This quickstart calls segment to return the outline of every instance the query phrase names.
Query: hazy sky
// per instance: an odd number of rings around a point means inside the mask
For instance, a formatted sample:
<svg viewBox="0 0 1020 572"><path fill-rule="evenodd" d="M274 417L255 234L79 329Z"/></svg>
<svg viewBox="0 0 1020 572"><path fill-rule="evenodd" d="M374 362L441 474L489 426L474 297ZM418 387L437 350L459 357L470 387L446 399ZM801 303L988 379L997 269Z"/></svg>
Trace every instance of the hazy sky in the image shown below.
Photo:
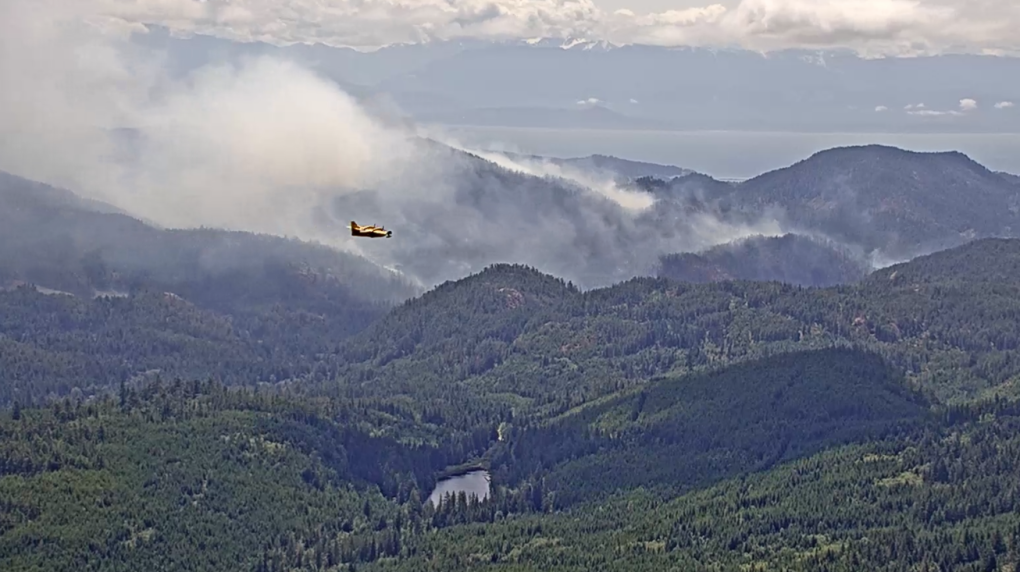
<svg viewBox="0 0 1020 572"><path fill-rule="evenodd" d="M719 0L387 0L79 0L78 11L85 7L103 17L92 20L119 29L141 22L161 24L179 30L205 32L235 39L279 42L316 42L369 49L394 43L413 43L431 39L481 38L504 39L547 37L578 37L624 44L739 46L752 49L848 47L871 53L929 53L947 50L1020 54L1020 3L1010 0Z"/></svg>

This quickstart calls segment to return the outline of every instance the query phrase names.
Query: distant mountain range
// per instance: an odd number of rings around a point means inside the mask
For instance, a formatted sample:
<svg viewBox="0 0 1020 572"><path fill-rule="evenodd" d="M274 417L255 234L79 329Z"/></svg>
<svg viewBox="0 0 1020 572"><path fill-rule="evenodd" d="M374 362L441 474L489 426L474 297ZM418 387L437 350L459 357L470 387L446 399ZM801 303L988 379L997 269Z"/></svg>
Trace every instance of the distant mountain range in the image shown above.
<svg viewBox="0 0 1020 572"><path fill-rule="evenodd" d="M864 59L848 51L789 50L765 54L739 49L673 48L636 45L620 46L580 39L497 42L466 40L390 46L367 54L346 48L299 44L283 47L262 43L241 43L205 36L171 37L164 28L152 27L149 34L134 37L140 45L167 51L167 62L178 75L210 62L235 60L243 56L272 55L304 62L367 103L388 101L419 122L489 126L627 129L699 129L870 132L1014 132L1020 127L1018 108L995 105L1020 100L1020 58L973 55L903 58ZM960 107L963 99L975 99L976 109Z"/></svg>
<svg viewBox="0 0 1020 572"><path fill-rule="evenodd" d="M247 294L271 303L276 294L254 288L270 276L319 276L315 295L388 304L445 281L459 278L497 262L525 263L588 288L657 273L693 282L737 279L782 281L811 287L854 281L873 268L958 245L977 238L1017 236L1020 231L1020 187L1013 176L992 172L960 153L919 153L883 146L846 147L819 152L798 163L739 183L724 182L686 169L596 155L580 158L546 158L509 154L475 155L429 140L419 140L417 164L400 178L423 188L443 189L443 193L406 194L398 185L338 194L318 223L341 239L348 233L337 221L381 222L395 233L393 240L358 242L361 256L281 238L215 230L160 230L103 204L87 203L70 193L9 176L1 178L0 282L30 281L54 289L86 294L111 288L128 289L146 283L172 292L202 292L211 281L233 280ZM241 293L237 291L214 302L227 305Z"/></svg>
<svg viewBox="0 0 1020 572"><path fill-rule="evenodd" d="M809 233L819 233L844 244L858 247L868 254L902 261L925 252L944 249L975 237L1014 236L1020 229L1020 190L1012 179L991 171L959 152L923 153L876 145L837 148L821 151L791 166L766 173L735 185L720 198L719 209L751 213L781 207L785 223Z"/></svg>
<svg viewBox="0 0 1020 572"><path fill-rule="evenodd" d="M668 179L696 174L694 171L677 166L630 160L599 154L595 154L584 157L562 158L504 152L501 154L515 161L536 161L545 162L566 168L575 169L589 173L604 175L630 180L646 177L652 177L660 179Z"/></svg>

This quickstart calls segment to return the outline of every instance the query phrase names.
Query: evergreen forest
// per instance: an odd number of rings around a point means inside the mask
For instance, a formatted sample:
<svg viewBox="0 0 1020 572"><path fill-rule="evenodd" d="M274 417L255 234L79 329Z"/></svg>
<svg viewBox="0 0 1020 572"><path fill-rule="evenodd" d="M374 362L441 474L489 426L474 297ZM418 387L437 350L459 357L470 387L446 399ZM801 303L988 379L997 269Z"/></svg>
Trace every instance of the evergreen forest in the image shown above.
<svg viewBox="0 0 1020 572"><path fill-rule="evenodd" d="M525 265L499 264L400 301L367 298L314 268L262 262L235 275L145 278L115 295L54 292L23 281L0 292L0 568L8 572L180 570L197 571L582 571L740 570L1015 571L1020 565L1020 239L982 239L870 273L858 282L822 287L744 280L685 282L666 277L640 277L589 291ZM491 480L488 496L450 495L437 504L427 500L439 481L481 469ZM92 282L111 276L94 264Z"/></svg>

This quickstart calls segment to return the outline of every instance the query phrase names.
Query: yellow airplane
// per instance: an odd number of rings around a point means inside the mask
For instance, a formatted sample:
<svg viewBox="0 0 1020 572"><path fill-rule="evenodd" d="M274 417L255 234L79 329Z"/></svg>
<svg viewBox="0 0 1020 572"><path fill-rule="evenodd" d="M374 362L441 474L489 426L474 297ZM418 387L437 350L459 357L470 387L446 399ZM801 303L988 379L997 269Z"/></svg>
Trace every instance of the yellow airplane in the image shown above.
<svg viewBox="0 0 1020 572"><path fill-rule="evenodd" d="M352 220L347 228L351 229L352 236L366 237L371 238L390 238L392 235L392 231L389 231L382 227L373 225L367 226L359 226L356 222Z"/></svg>

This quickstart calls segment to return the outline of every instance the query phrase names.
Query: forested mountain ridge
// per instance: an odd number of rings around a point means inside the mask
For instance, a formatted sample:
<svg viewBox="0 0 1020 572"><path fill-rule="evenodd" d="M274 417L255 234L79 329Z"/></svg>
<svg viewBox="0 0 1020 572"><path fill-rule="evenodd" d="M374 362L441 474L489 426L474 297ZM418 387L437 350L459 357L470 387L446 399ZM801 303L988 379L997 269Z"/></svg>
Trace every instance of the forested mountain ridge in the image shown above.
<svg viewBox="0 0 1020 572"><path fill-rule="evenodd" d="M597 175L609 175L624 181L637 179L645 177L653 177L659 179L668 179L696 174L691 170L676 166L624 159L600 154L595 154L582 157L573 157L567 158L542 156L508 152L500 153L514 160L522 160L540 162L546 162L561 167L566 167Z"/></svg>
<svg viewBox="0 0 1020 572"><path fill-rule="evenodd" d="M0 284L21 281L86 296L141 287L157 287L169 290L190 289L220 300L254 295L262 303L278 301L278 292L267 297L256 282L278 280L280 271L306 275L320 286L349 290L348 297L392 303L419 292L410 283L363 258L328 247L269 235L211 229L161 229L117 211L111 206L80 198L73 193L5 174L0 181ZM227 291L245 284L254 291Z"/></svg>
<svg viewBox="0 0 1020 572"><path fill-rule="evenodd" d="M790 166L770 171L740 183L703 185L705 192L682 176L665 182L649 178L636 180L634 185L663 197L697 197L714 210L732 218L734 214L775 213L790 233L820 234L877 261L910 259L914 256L959 245L974 238L1020 236L1020 188L1013 181L958 152L918 152L880 145L834 147L818 152Z"/></svg>
<svg viewBox="0 0 1020 572"><path fill-rule="evenodd" d="M766 173L739 184L732 195L743 198L736 203L752 209L771 204L783 206L791 220L800 225L808 225L832 238L870 250L879 248L888 258L915 256L919 250L957 245L972 237L1015 236L1020 232L1020 191L986 168L959 152L923 153L876 145L827 149L789 167Z"/></svg>
<svg viewBox="0 0 1020 572"><path fill-rule="evenodd" d="M453 348L449 344L459 336L470 335L480 332L484 335L512 340L519 334L519 330L499 331L504 327L525 326L523 322L513 320L517 316L531 317L541 310L560 307L563 300L579 295L580 291L572 284L519 264L494 264L481 272L459 280L446 282L417 298L407 301L395 308L382 320L366 329L362 335L343 346L346 360L357 361L372 359L380 366L413 350L434 353ZM447 319L435 320L438 307ZM453 362L462 362L459 355Z"/></svg>
<svg viewBox="0 0 1020 572"><path fill-rule="evenodd" d="M447 280L462 278L498 261L527 264L587 288L607 286L632 277L654 274L663 256L688 254L715 257L726 244L756 235L822 237L842 254L801 260L798 248L773 250L775 261L742 278L787 280L821 286L853 274L846 264L868 268L961 244L973 238L1016 235L1020 213L1020 187L959 153L919 153L881 146L834 148L739 184L720 181L693 172L663 180L642 173L669 178L675 169L595 155L578 159L542 159L581 175L538 176L432 140L412 138L413 161L369 189L340 189L314 223L316 232L340 232L338 221L374 220L398 231L394 241L357 243L370 260L406 274L408 283L366 259L285 239L208 230L171 231L154 229L123 214L37 207L0 212L5 228L0 280L26 279L55 289L86 292L99 289L88 278L91 273L104 276L99 261L116 271L115 282L126 288L133 282L157 279L170 284L206 275L228 257L250 263L225 265L252 283L262 278L261 262L307 261L308 271L330 276L351 289L355 298L379 294L388 301L400 300ZM0 177L0 194L20 187L23 203L30 182ZM754 263L741 244L729 244L737 267ZM19 252L36 252L36 260L21 260ZM798 263L809 266L791 275Z"/></svg>
<svg viewBox="0 0 1020 572"><path fill-rule="evenodd" d="M498 265L469 278L445 286L406 304L342 344L334 359L343 390L365 396L412 395L419 408L428 403L442 411L448 424L461 415L460 400L477 399L515 405L519 412L555 414L660 375L677 376L786 352L854 345L881 354L906 373L909 381L937 400L966 400L997 392L1015 394L1020 367L1016 346L1020 341L1020 269L1012 266L1020 257L1020 239L986 239L919 259L917 264L927 272L927 280L886 279L896 272L910 277L913 262L886 269L857 285L809 289L772 282L731 282L687 284L661 278L637 278L609 288L580 292L533 269ZM966 260L973 270L960 272L957 260ZM1000 278L993 284L981 278L992 273ZM958 275L951 283L940 278Z"/></svg>
<svg viewBox="0 0 1020 572"><path fill-rule="evenodd" d="M590 292L521 264L498 264L403 302L363 330L310 359L317 342L280 329L274 342L253 345L228 318L162 292L145 291L95 299L42 294L26 287L8 291L2 328L22 359L29 350L93 358L107 366L155 358L154 367L214 366L213 357L237 354L223 366L257 378L258 369L297 364L288 383L251 389L225 388L220 381L175 381L173 375L125 385L103 400L65 399L40 409L19 405L0 414L0 491L0 538L0 567L13 570L92 568L106 571L184 562L202 571L238 565L250 570L457 570L499 567L526 571L714 569L750 564L808 570L900 570L923 561L973 572L1018 561L1011 535L1020 530L1015 470L1017 403L1003 399L946 407L925 398L959 401L1015 392L1020 240L986 239L880 271L857 285L821 288L741 281L694 284L644 277ZM437 509L422 501L439 474L456 465L489 467L495 484L492 499L483 503L456 500ZM43 375L84 376L79 370L58 364ZM890 527L904 530L914 544L895 544ZM145 355L125 339L157 350Z"/></svg>
<svg viewBox="0 0 1020 572"><path fill-rule="evenodd" d="M578 439L542 443L542 435L524 433L511 467L533 468L536 457L565 468L514 484L495 474L493 496L484 504L460 498L437 509L422 501L429 481L412 476L444 458L368 435L355 428L366 409L356 402L303 400L248 390L229 391L215 383L156 384L89 404L67 399L45 408L0 411L0 564L7 570L124 570L186 561L190 569L206 572L231 567L260 571L345 569L370 570L660 570L673 567L707 571L747 564L799 570L906 570L921 564L976 572L1020 564L1020 493L1015 478L1020 403L1005 401L945 409L925 418L882 361L846 349L780 356L778 369L748 365L708 375L691 396L679 380L655 382L639 407L624 400L563 418L596 422ZM571 458L584 438L603 439L622 428L620 446L592 450L600 464ZM631 487L672 474L683 475L687 494ZM806 453L822 443L836 447L800 460L783 462L786 447ZM711 389L723 379L751 388L752 395ZM582 477L594 467L613 475L608 481ZM599 485L612 494L593 503L585 501ZM779 392L779 407L752 394ZM501 429L511 440L521 430ZM693 465L683 450L697 453ZM820 396L820 410L809 407Z"/></svg>
<svg viewBox="0 0 1020 572"><path fill-rule="evenodd" d="M835 243L831 243L796 234L787 234L777 237L752 237L717 246L699 253L679 253L661 257L657 275L679 281L699 283L735 280L774 281L803 286L831 286L854 283L865 277L871 271L864 262Z"/></svg>
<svg viewBox="0 0 1020 572"><path fill-rule="evenodd" d="M65 400L48 409L4 411L0 420L0 566L5 570L73 570L87 562L93 570L130 570L186 567L191 570L255 569L294 557L294 549L310 556L295 565L335 565L399 551L395 530L421 525L420 490L387 491L402 500L403 507L379 494L385 473L400 474L416 461L413 453L330 420L331 416L345 416L343 409L323 407L268 394L229 392L215 383L177 383L122 390L119 402L112 397L86 404Z"/></svg>
<svg viewBox="0 0 1020 572"><path fill-rule="evenodd" d="M668 168L624 162L598 156L578 159L537 158L504 153L509 163L427 141L420 142L423 163L445 166L415 174L413 186L436 189L431 193L404 193L405 180L337 198L335 214L358 212L373 220L388 220L403 233L399 242L365 246L375 258L433 285L479 271L489 264L501 261L523 263L572 281L584 288L604 287L628 278L653 274L661 256L682 253L702 254L708 249L755 235L821 237L853 256L854 263L870 268L959 245L973 238L1020 235L1020 191L1016 185L960 153L922 153L878 145L832 148L740 183L720 181L699 173L672 174ZM818 272L828 273L835 261L808 259ZM778 254L784 268L797 264L797 251Z"/></svg>
<svg viewBox="0 0 1020 572"><path fill-rule="evenodd" d="M368 322L384 311L385 307L356 308L328 318L297 309L267 308L263 313L249 309L233 316L204 309L176 295L148 290L125 296L104 296L93 299L48 294L23 286L0 294L0 402L18 401L24 405L74 393L86 396L107 391L121 382L160 375L168 379L216 379L229 384L274 383L310 373L320 353L331 350L352 324L333 321L354 318Z"/></svg>
<svg viewBox="0 0 1020 572"><path fill-rule="evenodd" d="M361 258L323 246L271 236L209 229L178 230L158 228L127 215L110 206L81 198L73 193L4 174L0 178L0 380L0 404L17 398L24 405L51 395L64 395L76 388L88 394L142 374L218 379L231 384L281 381L309 373L320 354L334 350L338 342L378 319L393 305L420 291L402 278ZM52 290L69 294L53 297Z"/></svg>
<svg viewBox="0 0 1020 572"><path fill-rule="evenodd" d="M566 507L580 499L589 499L615 491L644 487L666 490L674 495L742 473L759 470L820 451L826 447L883 435L900 427L916 426L924 417L930 403L907 386L902 375L876 354L848 349L829 349L783 354L678 378L654 378L640 388L573 410L513 439L504 447L497 446L490 465L503 482L515 482L534 473L544 474L545 487L555 492L548 501L555 507ZM663 462L667 459L683 459L683 463ZM631 469L620 473L621 465Z"/></svg>
<svg viewBox="0 0 1020 572"><path fill-rule="evenodd" d="M195 307L188 310L206 324L229 318L229 328L194 329L164 349L180 361L142 357L159 354L111 340L176 339L159 329L146 329L147 315L160 316L170 303L159 289L124 300L48 301L43 294L25 291L0 293L4 305L38 308L4 327L3 358L13 376L5 379L5 388L25 387L32 379L34 396L94 386L164 367L167 375L223 376L228 380L266 381L303 378L328 386L338 376L346 393L415 396L456 418L455 396L509 404L532 405L548 412L566 409L660 374L677 374L785 351L859 342L897 362L913 380L946 399L972 397L997 388L1008 391L1013 378L1016 328L1017 241L989 239L919 259L916 268L928 268L929 283L941 276L959 276L957 286L904 283L915 267L908 263L880 271L858 286L809 290L775 283L733 282L695 285L650 278L634 279L609 288L583 292L564 281L519 265L498 265L461 281L448 283L383 315L386 306L366 304L323 288L320 275L278 270L275 279L254 280L246 273L224 274L176 291ZM219 351L245 365L235 369L220 367L215 357ZM52 367L75 362L76 382ZM62 337L54 337L47 324L64 323ZM105 333L97 338L89 329L106 320ZM119 323L104 318L109 312L126 312ZM363 334L341 344L343 337L365 327ZM193 343L210 349L191 354L186 348ZM994 285L979 279L984 273L1000 282ZM980 315L984 323L962 328Z"/></svg>
<svg viewBox="0 0 1020 572"><path fill-rule="evenodd" d="M611 498L571 508L428 531L416 544L413 554L398 560L381 560L363 568L371 571L513 570L518 572L604 570L624 572L657 572L663 570L690 570L698 572L739 569L838 572L869 570L892 572L953 570L963 572L1020 571L1020 485L1014 477L1020 446L1020 403L1003 401L948 411L940 421L860 443L841 446L761 472L742 475L678 497L665 497L643 488L622 490ZM641 476L627 463L618 465L618 477ZM683 464L683 458L656 456L659 465Z"/></svg>
<svg viewBox="0 0 1020 572"><path fill-rule="evenodd" d="M47 208L55 210L61 209L128 215L124 211L110 204L100 201L82 197L70 191L35 181L28 180L6 172L0 171L0 196L3 200L6 211L31 211Z"/></svg>
<svg viewBox="0 0 1020 572"><path fill-rule="evenodd" d="M410 175L403 174L395 181L382 184L377 188L338 196L333 203L333 213L338 220L350 220L356 212L358 219L387 221L387 228L398 229L393 241L367 243L362 247L374 260L418 278L422 283L432 286L479 272L494 262L525 263L587 287L606 285L649 271L658 251L670 250L663 235L649 234L623 205L588 185L565 177L539 176L492 162L476 154L452 148L432 140L416 141L417 156ZM696 230L682 228L675 232L677 249L697 241ZM404 190L409 184L415 191Z"/></svg>
<svg viewBox="0 0 1020 572"><path fill-rule="evenodd" d="M964 246L917 257L908 262L890 266L873 272L864 280L868 286L879 287L886 283L915 286L919 284L946 285L982 284L1010 288L1020 279L1020 253L1016 249L1016 239L988 238Z"/></svg>

